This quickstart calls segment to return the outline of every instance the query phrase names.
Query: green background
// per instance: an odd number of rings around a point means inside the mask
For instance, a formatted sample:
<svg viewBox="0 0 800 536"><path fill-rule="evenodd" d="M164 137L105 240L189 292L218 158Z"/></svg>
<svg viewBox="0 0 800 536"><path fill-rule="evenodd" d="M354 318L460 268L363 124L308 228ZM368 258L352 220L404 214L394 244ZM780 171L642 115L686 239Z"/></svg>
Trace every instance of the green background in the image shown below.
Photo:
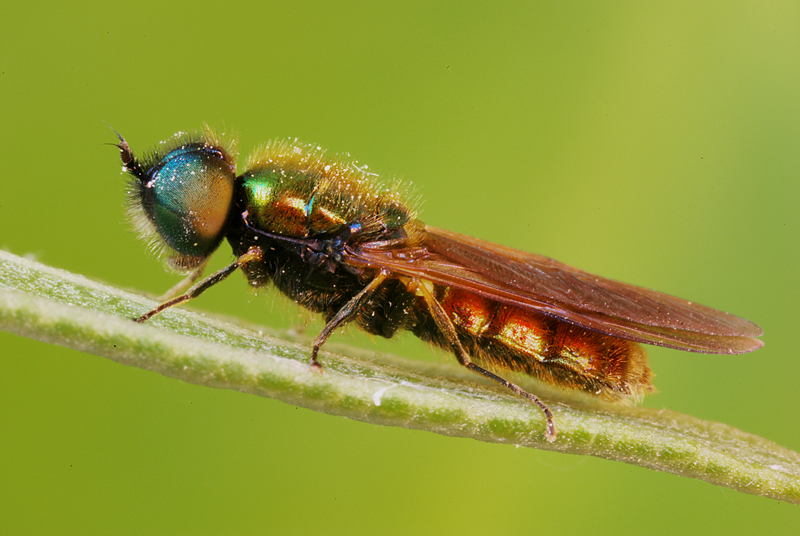
<svg viewBox="0 0 800 536"><path fill-rule="evenodd" d="M797 331L800 315L800 4L629 2L535 4L254 2L229 6L220 2L107 2L8 3L0 20L0 248L120 286L159 294L176 282L131 234L123 213L124 183L109 123L139 152L181 130L199 129L203 122L240 133L242 155L274 137L296 137L355 157L375 171L412 182L423 199L422 217L427 223L550 256L596 273L685 297L753 319L764 328L766 348L746 356L707 356L654 348L650 352L659 392L644 403L727 423L800 451ZM327 534L648 533L797 534L799 507L617 463L374 426L299 409L273 400L191 385L72 351L0 333L0 531L5 533L202 534L320 533ZM291 326L301 321L294 306L275 296L253 297L238 275L195 302L195 307L272 326ZM406 336L395 342L373 341L349 331L336 341L422 358L449 358ZM215 257L215 267L231 259L227 245Z"/></svg>

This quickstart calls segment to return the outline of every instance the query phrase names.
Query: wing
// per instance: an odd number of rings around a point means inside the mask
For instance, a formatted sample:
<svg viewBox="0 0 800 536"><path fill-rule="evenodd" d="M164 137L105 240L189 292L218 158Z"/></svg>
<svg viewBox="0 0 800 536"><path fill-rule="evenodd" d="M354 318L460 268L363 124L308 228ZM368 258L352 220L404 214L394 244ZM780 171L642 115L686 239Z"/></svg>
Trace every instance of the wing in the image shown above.
<svg viewBox="0 0 800 536"><path fill-rule="evenodd" d="M432 227L424 227L422 245L410 247L378 242L346 249L347 262L388 270L394 273L427 280L443 285L461 288L488 298L523 308L534 310L580 326L616 337L643 343L702 353L746 353L763 346L763 342L755 338L764 333L757 325L739 317L659 292L595 276L546 257L528 253Z"/></svg>

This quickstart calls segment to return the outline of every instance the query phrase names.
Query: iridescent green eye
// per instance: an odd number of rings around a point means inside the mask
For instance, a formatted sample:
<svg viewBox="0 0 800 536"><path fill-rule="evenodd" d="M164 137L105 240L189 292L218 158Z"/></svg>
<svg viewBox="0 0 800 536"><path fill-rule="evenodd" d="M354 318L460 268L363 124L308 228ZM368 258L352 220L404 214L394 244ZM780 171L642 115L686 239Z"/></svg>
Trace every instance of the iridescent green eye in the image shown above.
<svg viewBox="0 0 800 536"><path fill-rule="evenodd" d="M152 197L153 218L159 232L169 246L179 253L193 256L205 254L219 243L221 231L226 221L232 198L234 174L220 150L202 145L189 145L169 152L149 174L151 178L145 185L145 196Z"/></svg>
<svg viewBox="0 0 800 536"><path fill-rule="evenodd" d="M135 213L144 213L147 222L136 221L137 226L149 235L153 226L163 242L178 254L177 265L183 267L191 267L212 253L224 236L224 228L232 202L235 165L223 148L206 140L183 140L178 146L163 153L157 153L140 162L133 157L126 143L122 140L122 159L126 168L138 181L132 185L132 198Z"/></svg>

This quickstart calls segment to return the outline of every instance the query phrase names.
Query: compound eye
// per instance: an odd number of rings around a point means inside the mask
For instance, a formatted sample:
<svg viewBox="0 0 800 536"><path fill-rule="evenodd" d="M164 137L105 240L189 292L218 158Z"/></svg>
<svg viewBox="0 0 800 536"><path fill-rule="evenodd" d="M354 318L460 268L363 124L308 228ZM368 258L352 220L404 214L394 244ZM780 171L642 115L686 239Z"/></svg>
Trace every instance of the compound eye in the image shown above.
<svg viewBox="0 0 800 536"><path fill-rule="evenodd" d="M225 153L219 148L200 143L192 143L177 148L169 152L147 173L148 179L144 185L143 198L150 200L150 216L167 245L181 255L196 257L208 256L222 239L233 196L234 170Z"/></svg>

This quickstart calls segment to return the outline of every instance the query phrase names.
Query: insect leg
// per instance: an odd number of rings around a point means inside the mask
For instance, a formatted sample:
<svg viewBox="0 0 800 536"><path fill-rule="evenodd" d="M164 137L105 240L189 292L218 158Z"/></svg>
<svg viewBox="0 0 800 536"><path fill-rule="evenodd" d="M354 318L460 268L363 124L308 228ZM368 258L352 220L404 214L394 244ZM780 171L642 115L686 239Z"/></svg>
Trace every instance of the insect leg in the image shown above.
<svg viewBox="0 0 800 536"><path fill-rule="evenodd" d="M418 280L412 280L408 290L419 292L423 296L436 324L453 348L459 363L465 367L486 377L500 384L539 407L546 417L546 426L545 437L548 442L554 442L557 434L553 419L553 415L549 407L536 396L524 390L518 386L487 370L473 363L460 341L454 325L444 309L428 287Z"/></svg>
<svg viewBox="0 0 800 536"><path fill-rule="evenodd" d="M158 301L164 302L172 299L184 293L201 278L208 263L208 259L205 259L198 267L193 270L182 280L162 295L157 298Z"/></svg>
<svg viewBox="0 0 800 536"><path fill-rule="evenodd" d="M376 277L369 282L367 286L347 302L325 326L319 333L314 340L311 358L311 367L321 371L321 366L317 360L317 356L320 348L338 326L351 319L358 309L366 300L387 278L389 274L387 271L381 271Z"/></svg>
<svg viewBox="0 0 800 536"><path fill-rule="evenodd" d="M235 262L197 283L182 295L173 298L166 301L154 309L135 319L136 322L142 323L166 309L192 299L198 296L207 289L225 279L236 270L249 262L261 259L263 254L260 248L256 247L251 247L248 252L238 258Z"/></svg>

